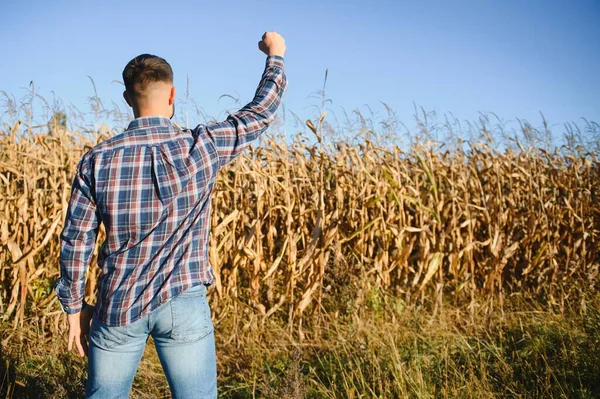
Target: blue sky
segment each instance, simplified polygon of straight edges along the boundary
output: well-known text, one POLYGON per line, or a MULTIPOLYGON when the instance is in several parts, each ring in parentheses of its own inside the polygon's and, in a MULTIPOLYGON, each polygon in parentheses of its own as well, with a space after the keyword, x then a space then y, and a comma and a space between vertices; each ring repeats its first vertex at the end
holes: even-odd
MULTIPOLYGON (((94 79, 100 98, 108 105, 112 100, 122 105, 120 80, 123 67, 135 55, 147 52, 165 57, 173 66, 179 97, 183 98, 188 85, 190 97, 210 116, 220 117, 235 105, 229 98, 218 98, 226 93, 238 97, 242 105, 251 99, 263 68, 264 58, 256 46, 264 30, 278 30, 287 40, 286 64, 289 86, 285 99, 285 108, 305 119, 315 114, 312 108, 319 101, 310 95, 322 87, 325 70, 329 71, 327 86, 328 108, 339 118, 356 108, 366 113, 368 104, 379 116, 384 114, 383 101, 395 110, 399 118, 410 125, 415 104, 442 114, 448 112, 462 120, 474 120, 480 112, 492 111, 507 121, 523 118, 539 125, 541 111, 553 126, 586 118, 600 123, 600 3, 596 0, 554 1, 360 1, 356 0, 186 1, 75 1, 1 0, 0 5, 0 89, 22 99, 31 80, 42 95, 50 99, 53 91, 65 104, 71 103, 84 110, 89 109, 87 98, 94 93, 88 76, 94 79)), ((188 120, 190 125, 203 121, 188 120)))

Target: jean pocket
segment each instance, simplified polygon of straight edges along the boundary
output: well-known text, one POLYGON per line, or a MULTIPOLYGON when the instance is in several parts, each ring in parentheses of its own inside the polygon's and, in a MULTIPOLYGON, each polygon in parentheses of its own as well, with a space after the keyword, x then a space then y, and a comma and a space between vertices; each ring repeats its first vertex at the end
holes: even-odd
POLYGON ((105 349, 111 349, 119 345, 127 343, 131 337, 127 330, 127 326, 112 327, 107 325, 95 317, 94 316, 90 329, 90 339, 97 347, 105 349))
POLYGON ((210 310, 206 295, 206 290, 204 286, 197 286, 186 291, 175 297, 170 301, 173 321, 171 334, 171 338, 177 341, 190 342, 198 341, 210 334, 213 330, 213 326, 210 314, 210 310))

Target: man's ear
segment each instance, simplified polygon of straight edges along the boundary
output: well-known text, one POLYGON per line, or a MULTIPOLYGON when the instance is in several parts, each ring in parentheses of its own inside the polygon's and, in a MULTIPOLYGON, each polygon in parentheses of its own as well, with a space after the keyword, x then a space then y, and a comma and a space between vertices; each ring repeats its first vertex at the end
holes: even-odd
POLYGON ((132 105, 128 94, 127 91, 124 91, 123 93, 123 97, 128 105, 131 107, 132 107, 132 105))
POLYGON ((173 105, 174 103, 176 93, 176 89, 174 86, 171 88, 169 100, 169 105, 173 105))

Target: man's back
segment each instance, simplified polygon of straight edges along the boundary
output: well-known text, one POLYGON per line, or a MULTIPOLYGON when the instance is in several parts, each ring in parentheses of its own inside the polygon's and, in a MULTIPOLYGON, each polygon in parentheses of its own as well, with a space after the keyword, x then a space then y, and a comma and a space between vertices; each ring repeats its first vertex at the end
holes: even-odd
POLYGON ((81 164, 82 176, 89 176, 99 217, 105 225, 107 235, 99 254, 98 263, 102 269, 96 314, 107 325, 125 325, 138 319, 179 293, 200 282, 209 286, 213 280, 212 271, 208 263, 207 250, 209 227, 210 195, 219 166, 215 145, 203 128, 198 129, 196 137, 188 130, 184 131, 175 126, 166 118, 148 117, 134 120, 124 133, 99 145, 87 154, 81 164))

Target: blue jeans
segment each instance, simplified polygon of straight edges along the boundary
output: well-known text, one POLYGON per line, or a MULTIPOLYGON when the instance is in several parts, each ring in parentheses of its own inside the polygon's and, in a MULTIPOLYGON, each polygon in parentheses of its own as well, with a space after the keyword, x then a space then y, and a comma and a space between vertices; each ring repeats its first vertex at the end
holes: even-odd
POLYGON ((216 356, 213 329, 205 286, 200 285, 191 288, 170 300, 144 317, 128 325, 121 327, 108 327, 94 316, 90 331, 90 338, 88 368, 88 379, 86 385, 86 397, 102 399, 107 398, 128 398, 133 380, 144 350, 148 336, 152 335, 161 364, 166 375, 173 398, 177 399, 200 398, 217 398, 216 375, 216 356))

